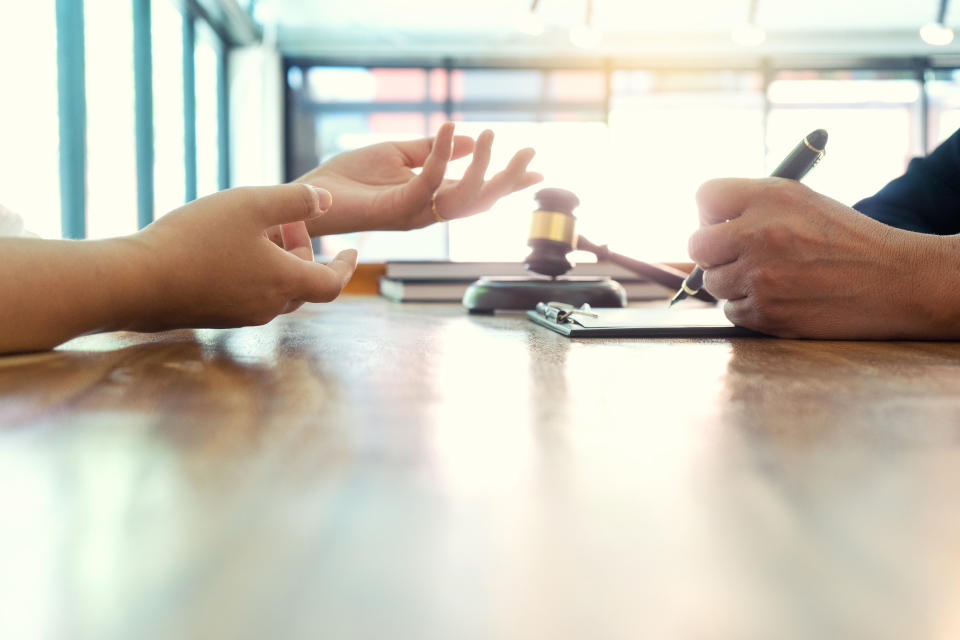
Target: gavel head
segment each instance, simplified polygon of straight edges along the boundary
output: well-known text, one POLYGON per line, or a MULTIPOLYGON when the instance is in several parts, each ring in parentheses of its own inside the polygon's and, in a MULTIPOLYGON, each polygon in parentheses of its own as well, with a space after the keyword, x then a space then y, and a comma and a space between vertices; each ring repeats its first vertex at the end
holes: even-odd
POLYGON ((525 268, 536 273, 553 277, 561 275, 570 270, 573 266, 565 255, 576 247, 575 223, 576 219, 572 212, 580 203, 576 195, 569 191, 557 188, 545 188, 536 193, 538 208, 533 214, 528 244, 533 249, 524 262, 525 268))

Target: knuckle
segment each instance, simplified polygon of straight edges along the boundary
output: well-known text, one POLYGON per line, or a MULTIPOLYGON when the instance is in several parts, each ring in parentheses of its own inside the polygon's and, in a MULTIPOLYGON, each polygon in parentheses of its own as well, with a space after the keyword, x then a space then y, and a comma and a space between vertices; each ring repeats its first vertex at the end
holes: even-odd
POLYGON ((767 179, 767 184, 765 188, 765 195, 780 203, 784 203, 792 201, 798 198, 803 188, 803 186, 798 181, 784 178, 771 177, 767 179))
POLYGON ((297 183, 295 185, 299 192, 298 196, 305 212, 310 212, 317 208, 318 202, 318 193, 310 186, 303 183, 297 183))
POLYGON ((779 288, 782 283, 782 277, 776 269, 768 265, 762 265, 752 270, 749 277, 750 291, 752 295, 768 297, 779 288))
POLYGON ((773 223, 760 227, 757 233, 758 240, 766 247, 774 249, 782 249, 786 247, 790 244, 792 237, 791 231, 782 225, 773 223))

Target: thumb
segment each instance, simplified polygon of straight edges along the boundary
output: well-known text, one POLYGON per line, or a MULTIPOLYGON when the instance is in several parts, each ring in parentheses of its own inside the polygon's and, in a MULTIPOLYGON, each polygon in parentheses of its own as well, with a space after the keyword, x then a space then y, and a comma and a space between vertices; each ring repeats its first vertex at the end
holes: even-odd
POLYGON ((263 229, 287 223, 310 220, 324 213, 332 204, 332 195, 325 189, 302 183, 292 183, 277 186, 249 188, 254 193, 248 201, 253 203, 257 222, 263 229))

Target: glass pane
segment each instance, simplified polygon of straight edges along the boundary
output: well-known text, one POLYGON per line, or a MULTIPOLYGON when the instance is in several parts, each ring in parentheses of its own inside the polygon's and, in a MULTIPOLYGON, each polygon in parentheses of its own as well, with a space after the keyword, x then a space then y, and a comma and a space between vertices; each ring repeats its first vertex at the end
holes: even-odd
POLYGON ((411 68, 374 68, 369 71, 373 76, 376 88, 375 101, 380 102, 395 102, 412 101, 421 102, 426 99, 427 89, 427 75, 425 69, 411 68))
POLYGON ((539 101, 542 95, 543 73, 537 70, 510 70, 469 69, 453 71, 451 79, 451 93, 454 101, 531 101, 539 101))
POLYGON ((927 87, 929 99, 929 132, 928 147, 931 151, 938 145, 960 128, 960 71, 954 70, 936 72, 927 82, 927 87))
POLYGON ((547 96, 548 100, 571 101, 598 101, 602 102, 605 98, 605 78, 604 73, 597 71, 559 70, 549 72, 547 76, 547 96))
POLYGON ((320 103, 353 102, 422 102, 427 99, 428 87, 431 95, 442 94, 436 99, 443 100, 445 93, 445 70, 433 70, 429 77, 426 70, 422 68, 375 68, 353 67, 314 67, 307 70, 307 92, 310 100, 320 103))
POLYGON ((206 23, 198 20, 196 24, 195 66, 196 80, 196 124, 197 146, 197 196, 201 197, 218 191, 219 154, 218 139, 219 134, 217 97, 218 93, 218 76, 217 71, 219 43, 216 35, 206 23))
POLYGON ((154 143, 155 217, 159 217, 183 204, 185 197, 184 117, 183 106, 183 62, 182 17, 178 9, 169 0, 155 0, 152 4, 152 31, 154 90, 154 143))
POLYGON ((739 72, 627 72, 614 73, 610 120, 610 145, 587 170, 593 172, 600 187, 597 191, 597 212, 591 221, 597 237, 584 231, 593 242, 610 243, 612 248, 642 260, 687 260, 687 239, 699 224, 695 199, 696 191, 705 180, 723 176, 761 176, 763 168, 763 98, 759 74, 739 72))
POLYGON ((429 98, 435 102, 444 102, 447 98, 447 90, 448 86, 447 73, 446 69, 432 69, 429 74, 430 93, 429 98))
POLYGON ((0 70, 0 87, 4 88, 0 101, 0 203, 21 215, 28 230, 45 237, 61 237, 60 214, 58 98, 57 92, 56 25, 53 2, 26 2, 3 10, 4 19, 0 20, 0 70))
POLYGON ((498 110, 467 110, 454 112, 453 117, 454 121, 489 123, 512 122, 535 122, 543 119, 534 111, 498 110))
POLYGON ((129 3, 121 4, 89 0, 85 5, 86 89, 87 111, 87 237, 96 238, 128 234, 137 230, 137 198, 132 9, 129 3))
POLYGON ((321 103, 336 102, 371 102, 375 100, 377 91, 376 80, 369 69, 360 67, 312 67, 307 70, 306 76, 307 94, 310 100, 321 103))
POLYGON ((825 158, 804 181, 809 186, 848 205, 874 193, 890 180, 902 174, 910 157, 922 154, 919 137, 920 84, 912 79, 885 76, 869 72, 847 73, 848 77, 810 72, 779 75, 769 88, 771 108, 768 118, 766 170, 771 171, 807 133, 818 128, 827 129, 830 137, 825 158), (878 132, 883 132, 882 144, 878 139, 878 132))

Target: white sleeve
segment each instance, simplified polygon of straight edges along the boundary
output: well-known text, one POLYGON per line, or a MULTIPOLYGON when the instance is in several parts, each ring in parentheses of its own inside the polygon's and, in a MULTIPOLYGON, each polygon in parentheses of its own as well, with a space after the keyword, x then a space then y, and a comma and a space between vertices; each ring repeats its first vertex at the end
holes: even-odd
POLYGON ((0 204, 0 237, 36 237, 35 235, 24 229, 22 218, 0 204))

